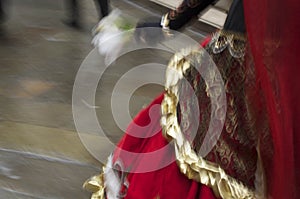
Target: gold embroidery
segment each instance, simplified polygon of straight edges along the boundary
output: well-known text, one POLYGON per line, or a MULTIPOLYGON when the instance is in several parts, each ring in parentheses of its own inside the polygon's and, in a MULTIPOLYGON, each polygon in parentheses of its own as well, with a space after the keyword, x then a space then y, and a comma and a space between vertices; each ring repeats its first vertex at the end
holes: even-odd
MULTIPOLYGON (((257 155, 256 151, 257 139, 250 109, 248 109, 246 90, 250 88, 245 85, 246 77, 254 71, 247 71, 243 62, 244 56, 231 56, 233 51, 225 51, 225 48, 234 48, 226 43, 226 47, 219 45, 218 53, 212 51, 216 41, 212 40, 208 50, 212 55, 214 60, 220 61, 217 65, 224 80, 226 93, 228 100, 227 104, 228 108, 225 123, 225 129, 222 133, 220 138, 211 152, 204 158, 197 155, 199 148, 202 144, 204 135, 203 132, 206 132, 209 121, 209 112, 203 111, 200 117, 200 124, 195 141, 191 143, 190 137, 194 136, 185 131, 190 127, 189 123, 194 121, 186 121, 187 115, 184 111, 191 111, 192 109, 186 107, 188 103, 181 105, 180 99, 181 95, 179 90, 183 88, 180 84, 181 78, 186 78, 194 88, 198 98, 198 102, 203 103, 207 108, 203 110, 209 109, 209 104, 207 99, 210 94, 206 84, 199 77, 186 58, 186 56, 194 56, 201 59, 201 51, 198 50, 176 54, 170 62, 169 67, 175 69, 178 74, 173 72, 168 74, 167 69, 166 92, 164 100, 162 104, 162 120, 163 132, 165 136, 175 141, 175 147, 178 164, 182 172, 190 178, 198 181, 211 187, 217 196, 224 198, 255 198, 254 183, 257 160, 257 155)), ((244 54, 245 50, 240 46, 246 46, 238 42, 239 48, 235 48, 244 54)), ((212 74, 211 78, 216 77, 212 74)), ((250 79, 255 77, 251 76, 250 79)))
POLYGON ((222 30, 217 32, 213 35, 212 40, 209 47, 212 51, 213 54, 218 54, 222 52, 223 52, 227 47, 232 57, 237 58, 241 58, 243 62, 243 60, 245 53, 245 43, 246 39, 244 35, 239 33, 235 33, 228 31, 222 30))
MULTIPOLYGON (((222 168, 231 176, 241 181, 249 187, 254 188, 255 173, 257 158, 257 153, 255 149, 257 145, 257 132, 255 128, 255 118, 251 112, 251 106, 249 103, 248 94, 248 90, 255 90, 255 76, 254 67, 251 62, 251 58, 247 57, 247 63, 246 65, 244 56, 245 52, 245 37, 222 31, 218 34, 219 38, 213 38, 213 39, 207 48, 207 50, 218 67, 224 81, 227 99, 227 115, 223 131, 220 138, 212 152, 204 159, 219 163, 222 168), (232 40, 240 40, 234 44, 221 45, 217 48, 223 50, 216 53, 215 48, 216 44, 219 39, 228 41, 232 40), (239 50, 241 57, 239 56, 233 56, 233 51, 229 49, 233 47, 239 50), (227 36, 227 40, 223 38, 227 36)), ((207 121, 203 121, 203 123, 207 123, 207 121)))

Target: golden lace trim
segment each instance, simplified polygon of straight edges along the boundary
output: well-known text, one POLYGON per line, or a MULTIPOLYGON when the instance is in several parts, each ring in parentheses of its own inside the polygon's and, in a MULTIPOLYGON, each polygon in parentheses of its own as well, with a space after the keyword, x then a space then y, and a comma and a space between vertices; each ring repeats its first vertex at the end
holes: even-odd
POLYGON ((173 140, 174 142, 177 162, 181 172, 189 178, 211 187, 217 197, 221 197, 227 199, 243 199, 256 198, 254 191, 250 189, 234 178, 226 174, 225 171, 216 164, 203 159, 204 158, 198 156, 191 146, 189 142, 185 139, 178 122, 177 113, 177 107, 179 100, 179 84, 186 71, 191 65, 187 60, 187 55, 195 54, 200 55, 205 51, 200 49, 194 50, 189 49, 176 54, 174 56, 169 63, 166 76, 165 96, 161 106, 162 112, 161 124, 162 126, 164 136, 169 140, 173 140))
POLYGON ((212 53, 216 54, 220 53, 226 49, 228 49, 233 58, 243 58, 245 54, 245 48, 246 38, 244 34, 229 31, 221 30, 217 32, 213 35, 213 36, 210 43, 210 48, 212 48, 212 53))
MULTIPOLYGON (((88 191, 92 193, 91 199, 105 199, 105 192, 104 177, 104 173, 101 173, 101 174, 94 176, 89 179, 83 184, 83 188, 88 191)), ((105 168, 102 169, 105 170, 105 168)))

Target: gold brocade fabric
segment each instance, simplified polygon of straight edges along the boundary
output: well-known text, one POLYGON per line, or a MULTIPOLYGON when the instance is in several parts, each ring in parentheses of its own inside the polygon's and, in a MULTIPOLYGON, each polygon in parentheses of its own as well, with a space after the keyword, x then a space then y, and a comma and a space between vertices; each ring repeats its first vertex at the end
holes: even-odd
MULTIPOLYGON (((213 149, 205 158, 207 160, 218 163, 229 175, 239 180, 251 188, 254 188, 254 184, 257 159, 257 153, 256 149, 258 136, 256 134, 254 117, 249 106, 248 90, 255 90, 255 79, 254 66, 247 67, 252 63, 246 64, 244 55, 245 53, 245 40, 239 36, 228 33, 223 34, 222 33, 213 38, 211 43, 206 49, 207 51, 218 68, 224 81, 224 88, 226 93, 227 103, 227 112, 223 129, 220 138, 213 149)), ((193 144, 196 151, 197 151, 202 142, 205 129, 200 129, 198 132, 193 144)), ((202 88, 198 93, 200 105, 202 105, 201 101, 205 99, 206 95, 202 88)), ((207 124, 209 120, 204 119, 200 121, 200 126, 207 124)), ((203 112, 202 116, 207 118, 207 115, 211 113, 203 112)), ((252 62, 247 57, 247 62, 252 62)), ((200 85, 203 85, 200 80, 200 85)))
POLYGON ((162 120, 163 132, 166 138, 175 141, 175 146, 177 161, 181 170, 188 178, 196 180, 211 187, 217 196, 224 198, 254 198, 258 197, 255 188, 263 184, 258 185, 256 177, 258 161, 258 145, 267 140, 269 139, 268 122, 261 112, 257 111, 251 101, 251 96, 254 92, 256 84, 255 73, 251 57, 245 56, 246 46, 246 41, 243 35, 235 34, 228 32, 220 31, 214 35, 211 41, 206 48, 208 55, 203 50, 187 50, 175 55, 169 64, 166 76, 166 92, 164 100, 162 104, 162 120), (212 63, 206 60, 205 56, 210 56, 219 71, 224 83, 224 90, 226 97, 226 109, 218 108, 213 114, 211 111, 212 107, 221 106, 225 106, 218 104, 212 104, 210 97, 213 90, 209 84, 216 85, 217 74, 213 73, 209 74, 208 78, 201 78, 201 75, 194 65, 203 65, 206 67, 212 67, 212 63), (218 115, 220 119, 224 113, 224 109, 226 113, 223 127, 219 136, 214 140, 214 135, 208 141, 214 145, 208 154, 201 155, 201 146, 207 144, 205 138, 212 120, 211 115, 218 115), (183 83, 183 79, 187 80, 193 89, 197 100, 189 93, 183 83), (195 130, 194 123, 199 122, 198 126, 195 130), (199 115, 195 114, 195 109, 199 111, 199 115), (257 135, 259 131, 261 138, 257 135), (198 102, 198 107, 194 105, 198 102), (258 117, 261 121, 256 121, 258 117))

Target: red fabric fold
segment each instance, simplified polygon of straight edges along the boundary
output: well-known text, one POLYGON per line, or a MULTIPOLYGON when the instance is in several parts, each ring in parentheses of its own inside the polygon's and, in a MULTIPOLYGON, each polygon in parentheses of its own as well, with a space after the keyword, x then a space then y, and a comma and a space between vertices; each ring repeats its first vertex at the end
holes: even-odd
POLYGON ((296 0, 289 0, 285 1, 273 0, 244 0, 245 17, 247 26, 247 30, 251 48, 253 54, 257 72, 258 82, 261 86, 266 101, 274 150, 272 162, 264 166, 268 176, 267 177, 268 197, 277 199, 290 198, 300 198, 299 189, 300 170, 299 159, 300 144, 299 135, 300 127, 299 123, 300 119, 300 109, 298 103, 300 100, 300 85, 299 80, 300 68, 300 60, 297 54, 297 50, 299 46, 300 24, 300 3, 296 0))
POLYGON ((165 199, 183 199, 181 198, 190 199, 217 199, 210 188, 195 181, 188 179, 185 175, 181 173, 175 161, 174 147, 170 146, 171 150, 167 150, 162 153, 158 153, 156 157, 152 159, 144 156, 144 153, 156 151, 164 147, 169 144, 162 135, 161 129, 153 136, 153 129, 159 126, 160 118, 160 109, 154 109, 150 115, 151 108, 158 104, 160 105, 163 99, 163 94, 161 94, 146 108, 140 112, 129 126, 127 131, 135 131, 136 125, 147 126, 148 130, 140 132, 145 137, 145 135, 150 135, 150 137, 142 138, 136 137, 126 134, 123 137, 114 153, 114 161, 120 160, 124 166, 124 170, 130 172, 127 176, 129 187, 125 199, 158 199, 156 198, 165 199), (141 172, 135 173, 134 169, 147 169, 147 165, 158 165, 157 170, 149 172, 141 172), (173 160, 166 166, 159 168, 160 163, 167 160, 173 160), (138 153, 134 156, 128 156, 123 150, 138 153))

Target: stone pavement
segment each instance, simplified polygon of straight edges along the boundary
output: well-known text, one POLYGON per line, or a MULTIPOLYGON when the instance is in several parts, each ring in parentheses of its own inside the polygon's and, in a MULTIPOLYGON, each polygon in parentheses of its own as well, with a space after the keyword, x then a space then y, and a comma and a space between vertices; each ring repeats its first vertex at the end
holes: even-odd
MULTIPOLYGON (((83 182, 89 177, 100 171, 101 162, 97 160, 89 153, 80 140, 74 124, 72 113, 72 92, 76 74, 80 65, 93 48, 90 43, 92 38, 90 32, 97 20, 97 12, 92 1, 83 1, 82 16, 83 30, 77 30, 67 27, 60 22, 65 15, 63 1, 55 0, 15 0, 7 5, 8 20, 0 28, 0 199, 80 199, 89 198, 90 194, 82 189, 83 182)), ((160 63, 166 64, 171 55, 167 53, 159 53, 149 50, 133 54, 130 59, 125 57, 120 59, 110 68, 105 73, 98 86, 95 98, 98 118, 107 136, 115 144, 123 133, 116 125, 111 113, 110 102, 112 90, 118 79, 128 70, 138 64, 150 62, 146 57, 153 57, 160 63)), ((113 0, 111 6, 119 8, 129 15, 137 19, 148 16, 158 17, 167 10, 152 3, 143 1, 113 0)), ((130 100, 130 114, 133 116, 155 96, 163 90, 162 86, 150 84, 136 90, 130 100)), ((192 27, 185 29, 185 33, 198 40, 211 30, 208 26, 198 24, 192 27)), ((96 147, 100 154, 106 150, 103 146, 105 140, 96 147)), ((137 78, 143 79, 144 74, 140 74, 137 78)))

